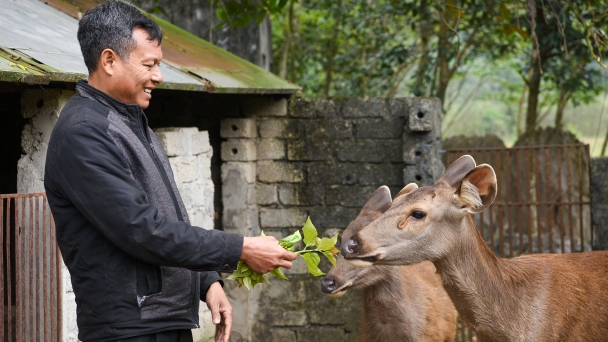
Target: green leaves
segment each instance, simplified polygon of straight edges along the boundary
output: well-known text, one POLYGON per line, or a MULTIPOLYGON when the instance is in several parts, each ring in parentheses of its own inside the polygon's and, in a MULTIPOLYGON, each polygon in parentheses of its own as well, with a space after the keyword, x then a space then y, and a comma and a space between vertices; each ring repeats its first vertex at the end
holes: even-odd
POLYGON ((316 242, 317 237, 317 233, 316 229, 310 220, 309 216, 302 230, 304 234, 304 242, 306 246, 306 247, 313 246, 316 242))
POLYGON ((273 14, 281 12, 289 0, 212 0, 213 5, 217 7, 216 11, 216 15, 220 22, 216 27, 217 30, 227 25, 237 28, 240 27, 245 27, 253 23, 259 25, 264 19, 267 14, 273 14))
POLYGON ((289 236, 279 241, 279 245, 285 249, 289 251, 294 252, 294 244, 298 242, 302 239, 301 235, 299 231, 296 231, 296 232, 289 236))
POLYGON ((320 258, 318 254, 314 253, 307 253, 302 255, 307 265, 308 271, 311 274, 315 276, 320 276, 326 274, 318 268, 318 264, 320 263, 320 258))
MULTIPOLYGON (((306 223, 302 229, 303 237, 299 230, 279 241, 279 245, 285 249, 294 252, 303 258, 306 263, 307 267, 309 273, 315 276, 321 276, 325 274, 318 266, 321 260, 320 255, 324 255, 335 267, 336 262, 335 255, 340 251, 334 246, 337 242, 338 234, 330 238, 318 238, 318 234, 316 229, 308 216, 306 223), (301 241, 305 244, 304 250, 295 251, 295 244, 301 241)), ((266 283, 271 284, 265 276, 252 270, 243 262, 239 261, 237 268, 227 279, 235 280, 240 287, 244 286, 249 290, 259 283, 266 283)), ((269 273, 275 277, 288 280, 279 267, 269 273)), ((260 236, 265 236, 263 231, 260 236)))

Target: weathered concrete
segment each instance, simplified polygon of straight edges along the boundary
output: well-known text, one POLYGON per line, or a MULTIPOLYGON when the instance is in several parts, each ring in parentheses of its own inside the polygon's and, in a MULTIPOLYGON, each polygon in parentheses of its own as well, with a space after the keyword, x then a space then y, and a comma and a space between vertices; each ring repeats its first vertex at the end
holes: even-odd
POLYGON ((602 157, 600 158, 592 158, 590 162, 590 184, 591 206, 593 239, 592 246, 592 250, 608 250, 608 176, 608 157, 602 157))
POLYGON ((185 206, 188 212, 191 224, 206 229, 213 229, 214 208, 213 204, 214 188, 209 169, 213 152, 209 143, 208 131, 199 131, 196 127, 182 128, 171 127, 155 129, 155 133, 166 151, 172 168, 174 177, 185 206))
POLYGON ((22 135, 22 148, 24 153, 18 163, 18 180, 17 187, 19 193, 23 193, 44 192, 44 169, 48 144, 52 130, 59 116, 61 111, 69 99, 74 93, 71 91, 56 89, 27 89, 22 93, 21 102, 22 114, 24 118, 29 119, 29 121, 24 127, 22 135))

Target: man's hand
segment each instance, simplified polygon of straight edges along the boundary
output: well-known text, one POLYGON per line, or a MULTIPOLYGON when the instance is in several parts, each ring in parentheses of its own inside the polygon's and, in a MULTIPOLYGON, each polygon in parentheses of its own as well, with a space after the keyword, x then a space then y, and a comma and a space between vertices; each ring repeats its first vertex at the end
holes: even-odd
POLYGON ((233 309, 230 304, 220 283, 216 282, 210 286, 206 295, 206 303, 212 314, 212 320, 216 327, 215 342, 228 342, 232 327, 232 321, 233 309))
POLYGON ((271 236, 263 236, 259 237, 245 237, 244 239, 242 253, 240 259, 248 265, 253 270, 259 273, 265 274, 279 267, 290 269, 292 265, 291 261, 295 260, 297 256, 295 253, 286 250, 278 245, 278 240, 271 236))

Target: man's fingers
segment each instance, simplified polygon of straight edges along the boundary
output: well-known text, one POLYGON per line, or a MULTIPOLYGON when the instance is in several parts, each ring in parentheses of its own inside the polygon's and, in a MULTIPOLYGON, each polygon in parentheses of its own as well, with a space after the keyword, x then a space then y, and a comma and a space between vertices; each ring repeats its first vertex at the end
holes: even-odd
POLYGON ((292 267, 292 262, 286 260, 282 260, 281 264, 280 262, 280 267, 282 267, 286 269, 291 269, 292 267))
POLYGON ((217 305, 213 305, 211 309, 212 318, 212 322, 216 325, 220 324, 221 322, 221 315, 219 309, 219 308, 217 305))
POLYGON ((292 261, 296 259, 297 258, 297 254, 292 252, 288 252, 285 258, 283 259, 286 259, 290 261, 292 261))
POLYGON ((232 325, 232 314, 226 313, 225 312, 224 319, 224 342, 228 342, 231 333, 232 325))

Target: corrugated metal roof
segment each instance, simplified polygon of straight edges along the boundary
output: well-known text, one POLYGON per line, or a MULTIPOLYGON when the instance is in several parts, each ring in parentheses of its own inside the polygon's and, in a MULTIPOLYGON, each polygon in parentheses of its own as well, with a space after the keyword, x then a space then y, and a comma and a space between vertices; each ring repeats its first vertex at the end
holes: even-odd
MULTIPOLYGON (((76 35, 78 24, 77 17, 103 0, 48 0, 44 2, 36 0, 0 0, 0 63, 0 81, 6 81, 39 84, 45 84, 51 81, 74 82, 79 79, 85 79, 88 73, 82 57, 76 35)), ((163 28, 164 35, 162 46, 164 58, 161 67, 164 80, 158 88, 228 93, 293 94, 301 88, 190 33, 155 16, 149 16, 163 28)))

